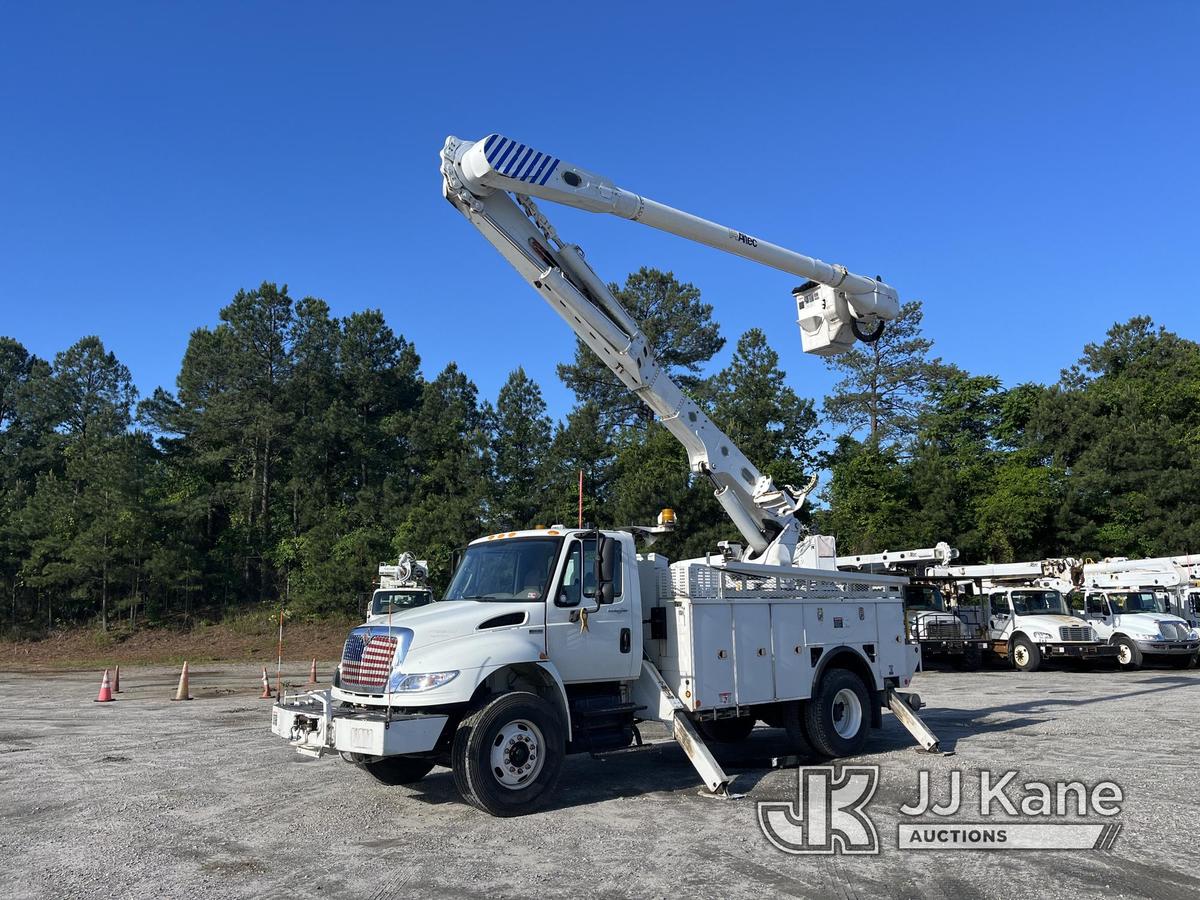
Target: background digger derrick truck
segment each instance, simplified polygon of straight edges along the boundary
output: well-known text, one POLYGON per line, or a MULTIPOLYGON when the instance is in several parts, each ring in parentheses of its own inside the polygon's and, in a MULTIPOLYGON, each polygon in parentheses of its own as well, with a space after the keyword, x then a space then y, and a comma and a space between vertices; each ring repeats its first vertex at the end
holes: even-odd
POLYGON ((956 583, 950 579, 937 579, 930 575, 934 567, 947 565, 959 556, 958 550, 940 541, 935 547, 837 557, 837 567, 842 570, 905 575, 911 580, 903 589, 905 604, 905 621, 909 637, 917 641, 921 649, 922 663, 933 658, 947 659, 966 669, 974 670, 980 668, 983 654, 988 648, 987 628, 981 618, 951 604, 956 593, 956 583))
POLYGON ((1074 584, 1080 564, 1077 560, 1067 558, 1015 563, 938 567, 931 574, 955 579, 969 592, 981 594, 990 649, 1020 671, 1037 671, 1047 659, 1075 659, 1091 661, 1115 658, 1116 648, 1101 640, 1089 623, 1073 615, 1064 597, 1074 584))
POLYGON ((665 512, 658 525, 603 531, 557 527, 487 536, 469 543, 443 600, 394 616, 391 624, 360 626, 350 634, 331 690, 284 698, 272 711, 272 731, 313 757, 334 750, 388 784, 417 782, 438 763, 449 765, 463 798, 495 816, 531 811, 553 791, 566 752, 619 750, 638 740, 637 721, 654 720, 666 724, 712 792, 725 792, 730 782, 704 741, 743 739, 758 720, 784 728, 796 751, 839 757, 857 752, 886 705, 928 751, 938 742, 914 713, 920 699, 900 695, 919 663, 919 647, 905 639, 901 576, 839 573, 833 538, 803 535, 796 517, 808 490, 773 484, 665 373, 637 324, 585 261, 579 247, 562 242, 531 197, 629 218, 809 279, 795 293, 804 350, 820 354, 840 353, 858 339, 875 340, 900 308, 892 287, 626 192, 606 179, 495 133, 476 143, 448 138, 442 152, 443 193, 687 449, 692 472, 707 478, 743 540, 710 557, 674 562, 635 550, 634 537, 653 538, 673 525, 665 512))

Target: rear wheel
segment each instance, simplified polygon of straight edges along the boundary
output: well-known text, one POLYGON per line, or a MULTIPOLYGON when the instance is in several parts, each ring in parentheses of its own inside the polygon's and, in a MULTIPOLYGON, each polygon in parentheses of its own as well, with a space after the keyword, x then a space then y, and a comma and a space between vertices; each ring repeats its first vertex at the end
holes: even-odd
POLYGON ((749 717, 703 721, 696 722, 697 727, 701 734, 706 740, 718 743, 738 743, 748 738, 756 724, 756 719, 749 717))
POLYGON ((564 729, 557 709, 539 696, 525 692, 513 692, 496 698, 463 719, 455 734, 451 756, 455 784, 464 799, 494 816, 515 816, 533 811, 551 794, 560 776, 565 752, 564 729))
POLYGON ((1023 636, 1017 636, 1013 641, 1010 651, 1011 662, 1016 670, 1026 672, 1035 672, 1041 667, 1042 657, 1040 649, 1027 638, 1023 636))
POLYGON ((1120 669, 1125 670, 1136 670, 1142 667, 1143 656, 1140 650, 1132 640, 1127 637, 1119 635, 1113 639, 1113 644, 1117 649, 1117 662, 1120 669))
POLYGON ((805 731, 814 749, 823 755, 835 758, 856 755, 865 742, 869 725, 869 711, 870 695, 866 686, 858 675, 846 669, 831 669, 824 674, 813 696, 804 706, 805 731))
POLYGON ((361 757, 353 762, 383 784, 392 785, 410 784, 422 780, 435 766, 434 760, 425 757, 403 756, 389 756, 387 757, 361 757))

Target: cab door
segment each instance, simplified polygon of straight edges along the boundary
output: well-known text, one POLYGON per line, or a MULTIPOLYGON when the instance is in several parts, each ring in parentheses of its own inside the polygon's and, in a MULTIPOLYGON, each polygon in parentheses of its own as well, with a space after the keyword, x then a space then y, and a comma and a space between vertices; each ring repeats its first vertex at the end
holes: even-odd
POLYGON ((547 600, 546 627, 547 654, 565 683, 626 680, 634 676, 640 668, 641 647, 640 630, 633 621, 634 593, 637 589, 636 579, 629 579, 619 541, 615 543, 617 555, 614 561, 614 602, 597 607, 595 584, 595 539, 574 537, 567 540, 555 588, 547 600))
POLYGON ((1085 617, 1094 628, 1099 638, 1103 640, 1110 638, 1113 632, 1114 619, 1107 597, 1101 593, 1089 593, 1086 598, 1085 617))

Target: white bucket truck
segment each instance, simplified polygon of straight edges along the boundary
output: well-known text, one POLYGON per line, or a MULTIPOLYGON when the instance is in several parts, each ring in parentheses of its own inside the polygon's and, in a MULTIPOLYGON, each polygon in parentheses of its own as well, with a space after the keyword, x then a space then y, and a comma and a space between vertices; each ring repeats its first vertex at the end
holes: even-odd
POLYGON ((1116 657, 1116 649, 1101 639, 1088 622, 1074 615, 1064 597, 1064 590, 1069 592, 1080 563, 1068 558, 1028 562, 944 567, 936 570, 936 574, 956 579, 965 591, 983 595, 988 632, 989 648, 1019 671, 1036 672, 1047 660, 1072 659, 1090 662, 1116 657))
POLYGON ((911 580, 904 588, 906 624, 910 638, 915 639, 921 648, 923 666, 926 660, 945 659, 969 671, 980 668, 983 654, 988 648, 986 629, 970 610, 961 609, 952 603, 956 595, 955 584, 952 580, 931 578, 930 573, 936 566, 945 566, 958 557, 959 551, 940 541, 935 547, 837 557, 837 567, 845 571, 857 571, 905 575, 911 580))
POLYGON ((1091 623, 1100 637, 1117 647, 1117 661, 1122 669, 1139 669, 1147 658, 1160 659, 1179 668, 1188 668, 1195 663, 1200 645, 1200 632, 1194 619, 1197 597, 1189 596, 1197 590, 1193 585, 1193 573, 1200 563, 1195 556, 1136 560, 1116 558, 1085 564, 1082 569, 1082 588, 1073 596, 1078 612, 1091 623))
POLYGON ((638 740, 638 721, 665 722, 712 792, 724 792, 730 782, 701 737, 739 740, 759 720, 784 728, 795 751, 833 757, 856 754, 887 705, 928 751, 938 744, 902 695, 919 663, 919 649, 905 634, 901 576, 839 573, 833 539, 803 534, 796 516, 809 489, 774 484, 661 369, 646 337, 574 245, 564 244, 530 197, 630 218, 812 280, 795 292, 804 350, 828 355, 877 337, 900 308, 892 287, 629 193, 594 174, 495 133, 477 143, 448 138, 442 153, 443 193, 685 446, 695 476, 707 478, 745 543, 725 543, 719 554, 670 564, 663 556, 636 553, 635 536, 650 540, 673 527, 674 514, 664 510, 657 525, 603 531, 558 527, 490 535, 469 543, 443 600, 393 615, 391 623, 361 625, 350 634, 331 690, 284 698, 272 710, 272 730, 314 757, 334 750, 388 784, 416 782, 438 764, 449 765, 463 798, 495 816, 529 812, 551 795, 567 752, 619 750, 638 740))
POLYGON ((410 553, 406 552, 400 556, 396 564, 381 563, 378 569, 378 586, 373 592, 367 606, 366 619, 367 624, 385 623, 389 617, 402 611, 433 603, 433 593, 428 584, 428 564, 426 560, 418 560, 410 553))

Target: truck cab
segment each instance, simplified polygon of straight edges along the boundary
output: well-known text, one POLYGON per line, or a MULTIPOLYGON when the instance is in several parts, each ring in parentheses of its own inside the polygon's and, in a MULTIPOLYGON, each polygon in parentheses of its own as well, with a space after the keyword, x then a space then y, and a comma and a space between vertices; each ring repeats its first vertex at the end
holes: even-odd
POLYGON ((987 640, 953 610, 947 607, 942 589, 934 584, 912 583, 904 587, 905 616, 908 632, 921 646, 922 660, 941 657, 954 661, 961 667, 972 670, 979 669, 983 652, 987 645, 987 640))
POLYGON ((1115 657, 1116 648, 1100 640, 1089 623, 1073 615, 1059 590, 1042 587, 1006 587, 989 589, 989 637, 994 652, 1007 658, 1018 671, 1037 671, 1046 660, 1062 658, 1090 660, 1115 657))
POLYGON ((1200 644, 1200 633, 1185 620, 1169 612, 1166 598, 1150 590, 1117 590, 1090 588, 1073 595, 1073 605, 1095 630, 1099 638, 1108 642, 1116 648, 1117 663, 1122 669, 1131 670, 1140 668, 1147 657, 1162 659, 1179 668, 1188 668, 1195 662, 1200 644))

